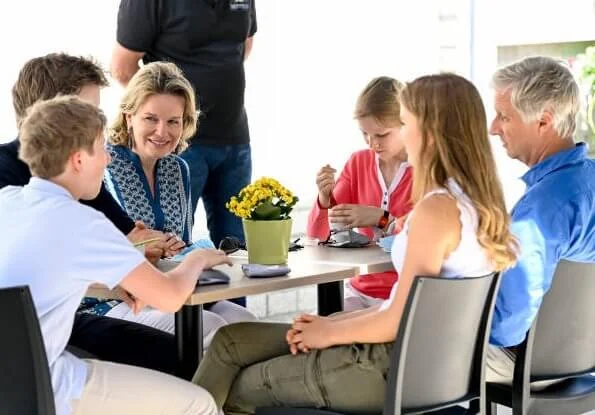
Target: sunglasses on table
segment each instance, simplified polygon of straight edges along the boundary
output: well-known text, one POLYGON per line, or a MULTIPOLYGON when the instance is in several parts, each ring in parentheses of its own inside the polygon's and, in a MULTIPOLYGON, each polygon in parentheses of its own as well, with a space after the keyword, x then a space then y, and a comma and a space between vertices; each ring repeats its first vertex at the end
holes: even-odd
MULTIPOLYGON (((219 244, 218 249, 223 251, 228 255, 236 252, 239 250, 246 250, 246 244, 236 237, 230 236, 222 238, 219 244)), ((297 251, 303 248, 303 245, 298 244, 299 238, 289 244, 289 252, 297 251)))
POLYGON ((246 250, 246 244, 236 237, 229 236, 223 238, 220 242, 218 248, 219 250, 223 251, 228 255, 236 252, 239 250, 246 250))

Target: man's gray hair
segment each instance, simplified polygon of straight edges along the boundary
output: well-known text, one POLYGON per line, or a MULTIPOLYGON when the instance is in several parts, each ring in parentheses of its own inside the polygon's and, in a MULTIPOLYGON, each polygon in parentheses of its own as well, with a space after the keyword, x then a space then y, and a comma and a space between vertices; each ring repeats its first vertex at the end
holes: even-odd
POLYGON ((549 57, 538 56, 526 58, 497 70, 492 78, 492 87, 499 91, 511 90, 511 102, 513 106, 519 113, 522 119, 526 123, 538 120, 542 115, 544 111, 550 111, 553 117, 553 125, 558 134, 563 138, 572 138, 576 128, 576 117, 580 107, 580 94, 578 85, 568 67, 560 61, 549 57))

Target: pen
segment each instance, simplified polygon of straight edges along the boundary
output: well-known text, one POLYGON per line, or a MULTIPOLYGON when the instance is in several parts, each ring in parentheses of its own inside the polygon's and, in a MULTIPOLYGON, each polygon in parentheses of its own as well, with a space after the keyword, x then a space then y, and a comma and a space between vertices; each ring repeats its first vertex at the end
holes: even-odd
POLYGON ((163 238, 157 237, 155 238, 153 238, 138 242, 134 243, 133 246, 136 247, 140 247, 148 244, 154 242, 159 241, 163 238))

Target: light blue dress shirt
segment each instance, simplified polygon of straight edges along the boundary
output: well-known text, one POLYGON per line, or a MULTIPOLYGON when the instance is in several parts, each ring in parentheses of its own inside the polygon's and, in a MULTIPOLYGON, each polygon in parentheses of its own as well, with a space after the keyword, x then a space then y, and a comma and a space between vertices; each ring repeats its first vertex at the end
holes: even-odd
POLYGON ((511 230, 518 239, 521 250, 516 266, 503 273, 501 286, 497 298, 490 339, 491 344, 504 347, 517 345, 523 341, 536 316, 544 296, 550 288, 557 263, 563 259, 579 262, 595 262, 595 161, 588 158, 588 146, 581 142, 574 148, 556 153, 531 168, 522 178, 527 186, 525 193, 513 209, 511 230))

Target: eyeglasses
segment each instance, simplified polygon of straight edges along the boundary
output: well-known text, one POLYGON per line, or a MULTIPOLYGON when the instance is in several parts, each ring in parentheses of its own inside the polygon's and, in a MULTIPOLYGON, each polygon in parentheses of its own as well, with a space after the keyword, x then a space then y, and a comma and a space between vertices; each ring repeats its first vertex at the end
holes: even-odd
MULTIPOLYGON (((225 237, 220 241, 218 249, 223 251, 228 255, 236 252, 239 250, 246 250, 246 244, 244 243, 236 237, 232 236, 227 236, 229 237, 225 237)), ((288 250, 291 252, 303 249, 303 245, 298 244, 299 238, 294 241, 290 243, 288 250)))
POLYGON ((343 233, 346 231, 344 230, 335 230, 331 229, 328 236, 326 240, 322 240, 318 242, 318 246, 332 245, 337 243, 337 239, 336 241, 335 236, 337 233, 343 233))
POLYGON ((223 251, 227 254, 231 254, 240 250, 246 250, 246 245, 240 240, 236 237, 232 236, 224 237, 220 242, 218 248, 223 251))
POLYGON ((294 252, 304 248, 304 245, 297 243, 299 242, 301 238, 297 238, 297 239, 291 242, 290 240, 290 242, 288 250, 290 252, 294 252))

